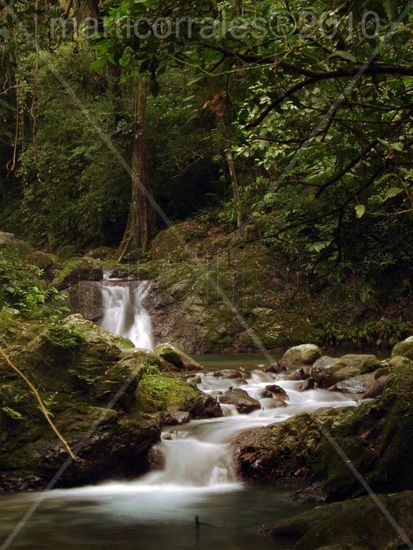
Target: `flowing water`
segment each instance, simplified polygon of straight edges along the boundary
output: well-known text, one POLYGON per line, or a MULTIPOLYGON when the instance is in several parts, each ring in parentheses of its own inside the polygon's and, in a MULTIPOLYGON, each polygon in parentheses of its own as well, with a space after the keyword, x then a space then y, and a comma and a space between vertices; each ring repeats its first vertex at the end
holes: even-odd
POLYGON ((138 283, 126 281, 127 282, 105 280, 102 285, 102 292, 104 316, 100 324, 103 328, 117 335, 122 336, 131 340, 137 348, 153 350, 153 345, 151 319, 143 304, 143 302, 150 289, 150 282, 144 281, 138 283))
MULTIPOLYGON (((218 398, 230 388, 240 388, 259 401, 261 408, 249 415, 239 414, 233 405, 222 405, 225 417, 196 421, 166 429, 156 449, 164 456, 165 463, 162 470, 152 472, 135 481, 128 482, 114 481, 95 486, 66 490, 56 490, 40 495, 20 495, 0 498, 0 536, 4 539, 33 503, 40 504, 13 542, 12 548, 90 548, 127 550, 136 548, 140 550, 210 548, 215 545, 232 550, 245 550, 274 548, 274 543, 259 536, 253 528, 257 525, 293 515, 305 509, 290 498, 297 487, 285 485, 281 488, 252 486, 239 481, 231 455, 230 442, 235 435, 247 429, 261 427, 282 421, 301 412, 326 407, 353 407, 358 403, 342 394, 322 390, 298 391, 297 382, 284 379, 279 375, 256 368, 258 357, 244 369, 241 379, 225 379, 219 371, 219 357, 215 357, 215 366, 198 377, 198 386, 202 391, 218 398), (262 396, 265 387, 275 383, 288 393, 287 407, 276 407, 273 400, 262 396), (200 517, 201 526, 196 527, 194 517, 200 517)), ((116 283, 102 286, 105 309, 102 327, 130 338, 141 347, 152 348, 150 319, 142 304, 149 285, 142 283, 136 286, 116 283)), ((237 367, 243 366, 242 356, 237 356, 237 367)), ((222 367, 229 366, 223 356, 222 367)))

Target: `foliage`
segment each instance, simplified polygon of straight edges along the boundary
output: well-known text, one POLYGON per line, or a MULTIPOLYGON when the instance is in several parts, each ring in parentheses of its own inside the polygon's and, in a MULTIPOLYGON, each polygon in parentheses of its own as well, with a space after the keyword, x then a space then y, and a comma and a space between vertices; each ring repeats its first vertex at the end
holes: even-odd
POLYGON ((408 336, 410 332, 405 322, 400 319, 382 319, 378 321, 372 321, 352 326, 348 326, 330 323, 323 326, 318 332, 318 341, 323 345, 331 346, 350 345, 356 348, 361 348, 371 346, 387 349, 391 347, 408 336))
MULTIPOLYGON (((0 308, 14 308, 26 319, 38 319, 47 317, 52 322, 57 320, 68 310, 58 302, 62 297, 55 288, 47 288, 43 277, 44 271, 33 263, 29 255, 22 253, 17 245, 0 249, 0 308)), ((12 322, 8 318, 7 324, 13 331, 12 322)))

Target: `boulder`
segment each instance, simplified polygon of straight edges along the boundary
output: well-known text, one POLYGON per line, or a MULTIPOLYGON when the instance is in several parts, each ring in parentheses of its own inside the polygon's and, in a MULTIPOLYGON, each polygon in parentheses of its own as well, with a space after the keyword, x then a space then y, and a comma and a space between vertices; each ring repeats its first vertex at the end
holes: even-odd
POLYGON ((389 367, 392 369, 396 369, 401 368, 403 369, 408 368, 413 368, 413 360, 408 359, 407 357, 401 356, 395 356, 390 359, 389 363, 389 367))
POLYGON ((315 508, 297 516, 283 520, 274 525, 261 527, 260 531, 271 537, 281 545, 286 542, 297 550, 321 550, 321 548, 338 549, 400 548, 402 543, 400 536, 400 531, 404 533, 405 540, 411 539, 413 535, 413 491, 406 491, 398 494, 380 495, 380 500, 387 514, 378 509, 375 501, 369 496, 343 502, 329 504, 324 506, 315 508), (399 529, 395 529, 389 524, 388 513, 399 529))
MULTIPOLYGON (((347 414, 329 429, 330 435, 374 491, 389 492, 408 489, 413 491, 413 471, 411 467, 413 460, 413 370, 409 364, 393 368, 381 393, 374 399, 362 403, 359 407, 349 410, 347 414)), ((363 495, 363 488, 328 440, 320 440, 313 462, 314 470, 314 479, 323 482, 323 489, 330 499, 341 499, 363 495)))
MULTIPOLYGON (((159 417, 147 417, 139 410, 136 393, 147 364, 147 359, 128 348, 128 341, 111 335, 80 316, 72 316, 64 321, 50 326, 34 323, 32 329, 34 335, 27 345, 22 338, 9 350, 14 362, 40 391, 54 421, 60 431, 79 458, 63 471, 57 480, 56 486, 73 486, 98 482, 109 478, 136 475, 145 471, 147 452, 160 436, 159 417)), ((2 443, 0 449, 0 491, 34 490, 44 487, 66 461, 68 454, 50 427, 40 410, 34 397, 23 381, 4 361, 0 361, 0 427, 2 443)))
POLYGON ((221 378, 225 380, 232 380, 236 383, 237 383, 241 384, 246 382, 246 373, 239 370, 233 369, 226 369, 218 371, 214 372, 214 377, 221 378))
POLYGON ((82 281, 101 281, 103 278, 103 268, 100 261, 87 256, 82 258, 73 258, 66 262, 65 266, 56 277, 53 282, 53 286, 59 290, 63 290, 82 281))
POLYGON ((312 378, 308 378, 308 379, 304 381, 297 386, 297 390, 301 392, 303 392, 311 390, 315 388, 315 380, 312 378))
POLYGON ((281 366, 288 369, 306 366, 313 365, 315 361, 321 357, 321 351, 319 347, 313 344, 303 344, 305 345, 296 346, 288 349, 280 361, 281 366))
POLYGON ((374 383, 361 398, 365 399, 374 399, 383 394, 386 387, 391 378, 389 374, 380 377, 376 379, 374 383))
POLYGON ((310 375, 315 381, 318 386, 324 388, 328 388, 347 379, 357 376, 370 373, 384 366, 374 355, 365 355, 349 354, 338 358, 334 358, 327 356, 323 356, 314 363, 310 375))
POLYGON ((158 345, 155 349, 154 352, 161 360, 172 368, 180 370, 202 370, 203 366, 194 359, 189 356, 171 344, 166 343, 158 345))
POLYGON ((275 385, 267 385, 263 393, 262 397, 266 398, 273 398, 282 401, 288 401, 289 397, 285 390, 281 387, 277 385, 273 384, 275 385))
POLYGON ((268 365, 263 368, 262 371, 267 373, 271 373, 278 374, 285 372, 286 368, 277 363, 273 363, 273 364, 268 365))
POLYGON ((242 478, 248 480, 273 483, 282 479, 297 477, 310 477, 313 471, 312 459, 315 455, 316 448, 323 435, 321 426, 329 427, 345 412, 339 409, 324 409, 311 414, 305 413, 276 424, 266 427, 247 431, 235 437, 232 442, 233 455, 242 478))
POLYGON ((411 360, 413 360, 413 337, 410 337, 405 340, 395 345, 392 352, 392 358, 398 356, 406 357, 407 358, 411 360))
POLYGON ((359 375, 342 381, 329 388, 331 391, 335 391, 350 394, 364 394, 370 390, 374 386, 376 381, 375 378, 374 373, 367 373, 369 374, 359 375))
POLYGON ((230 404, 235 406, 237 410, 241 414, 249 414, 257 410, 261 409, 261 405, 258 401, 253 398, 245 391, 241 389, 231 389, 222 396, 220 398, 220 402, 224 404, 230 404))
POLYGON ((103 308, 103 303, 101 286, 95 282, 86 281, 82 281, 69 287, 69 302, 71 311, 75 314, 77 313, 82 315, 85 319, 96 322, 102 318, 104 313, 103 308))
POLYGON ((151 414, 158 414, 162 423, 166 425, 177 424, 194 419, 219 417, 223 415, 220 405, 214 398, 200 391, 196 386, 185 381, 171 374, 164 374, 159 367, 149 367, 143 375, 138 387, 137 392, 138 409, 143 412, 151 414))

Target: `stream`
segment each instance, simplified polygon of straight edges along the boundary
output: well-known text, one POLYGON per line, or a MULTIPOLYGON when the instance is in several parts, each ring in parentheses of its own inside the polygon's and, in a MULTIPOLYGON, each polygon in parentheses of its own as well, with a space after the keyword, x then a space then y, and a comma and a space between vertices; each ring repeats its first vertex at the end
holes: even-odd
MULTIPOLYGON (((301 392, 296 389, 299 382, 287 380, 258 366, 262 358, 254 355, 228 355, 212 357, 206 369, 197 379, 198 387, 204 392, 216 397, 231 388, 240 388, 259 401, 262 408, 247 415, 238 413, 234 405, 221 404, 225 417, 192 421, 185 425, 169 427, 163 432, 161 441, 156 447, 165 457, 164 468, 129 482, 114 480, 100 485, 66 490, 55 490, 41 494, 22 494, 0 497, 0 537, 3 542, 33 504, 39 505, 12 543, 11 548, 80 548, 157 550, 162 549, 209 549, 215 544, 227 549, 241 550, 274 548, 274 543, 258 535, 254 529, 257 525, 278 520, 302 512, 306 507, 293 501, 292 495, 300 486, 289 483, 276 487, 253 486, 239 480, 231 456, 229 443, 235 435, 247 429, 260 427, 282 421, 299 413, 325 407, 350 407, 358 404, 346 395, 319 389, 301 392), (289 398, 286 407, 274 407, 273 399, 261 396, 266 386, 276 383, 285 390, 289 398), (243 379, 227 379, 220 376, 220 369, 230 367, 244 367, 243 379), (202 524, 196 528, 195 515, 202 524)), ((148 288, 140 286, 131 291, 128 286, 107 285, 103 291, 105 314, 102 325, 116 333, 131 337, 143 347, 152 348, 150 320, 141 303, 148 288)), ((277 548, 289 548, 276 544, 277 548)))

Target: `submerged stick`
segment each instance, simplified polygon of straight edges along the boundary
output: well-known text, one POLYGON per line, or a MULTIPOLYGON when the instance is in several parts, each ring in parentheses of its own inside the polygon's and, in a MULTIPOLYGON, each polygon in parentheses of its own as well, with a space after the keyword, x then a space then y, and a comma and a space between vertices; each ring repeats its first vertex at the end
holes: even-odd
POLYGON ((63 437, 58 429, 51 419, 50 417, 50 413, 44 404, 41 397, 39 392, 33 384, 29 379, 12 361, 0 345, 0 356, 2 356, 8 365, 22 378, 25 383, 29 388, 35 397, 39 404, 41 411, 55 434, 61 442, 67 451, 70 456, 73 460, 77 461, 79 460, 72 450, 65 438, 63 437))

